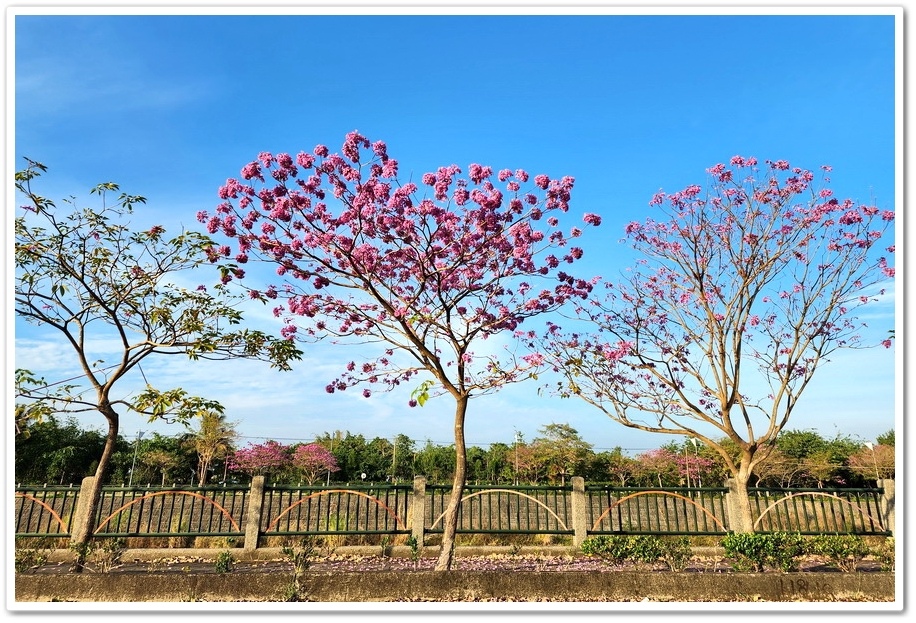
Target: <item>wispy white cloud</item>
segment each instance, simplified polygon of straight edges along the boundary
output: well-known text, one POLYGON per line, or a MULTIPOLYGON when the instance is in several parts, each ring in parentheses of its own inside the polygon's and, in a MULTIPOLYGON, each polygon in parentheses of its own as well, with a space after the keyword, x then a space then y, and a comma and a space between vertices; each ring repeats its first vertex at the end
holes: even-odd
POLYGON ((206 80, 191 83, 174 80, 171 76, 153 76, 135 61, 110 57, 94 61, 93 65, 101 63, 105 71, 85 72, 86 59, 79 55, 68 58, 33 58, 19 62, 16 71, 16 102, 17 118, 39 118, 51 116, 59 118, 82 113, 98 114, 107 110, 116 111, 120 114, 147 110, 160 112, 164 110, 176 109, 209 96, 206 80))

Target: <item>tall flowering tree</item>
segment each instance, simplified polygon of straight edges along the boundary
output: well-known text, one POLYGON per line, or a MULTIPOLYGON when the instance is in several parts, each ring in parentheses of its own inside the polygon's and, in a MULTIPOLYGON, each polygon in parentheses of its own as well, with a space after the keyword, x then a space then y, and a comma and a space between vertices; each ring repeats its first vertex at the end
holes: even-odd
POLYGON ((254 476, 266 476, 279 474, 289 469, 292 464, 292 453, 290 447, 273 440, 269 440, 260 444, 251 444, 232 453, 229 459, 229 468, 234 471, 239 471, 254 476))
POLYGON ((320 476, 340 471, 336 458, 328 449, 317 443, 298 445, 293 452, 292 461, 293 466, 300 471, 308 484, 314 483, 320 476))
MULTIPOLYGON (((450 569, 458 511, 466 476, 465 419, 469 399, 527 378, 540 363, 538 356, 516 357, 510 349, 482 349, 487 338, 515 333, 526 319, 555 310, 571 299, 586 297, 593 284, 572 277, 560 269, 582 257, 582 250, 568 242, 582 232, 577 227, 564 235, 556 215, 568 211, 573 177, 554 179, 520 170, 493 171, 490 167, 471 163, 465 177, 457 165, 446 166, 422 175, 420 183, 398 181, 398 162, 388 155, 386 145, 353 132, 347 135, 339 155, 322 145, 297 155, 264 153, 241 169, 241 179, 229 179, 219 191, 222 201, 213 212, 197 215, 213 235, 219 232, 235 241, 235 247, 213 247, 212 260, 220 263, 224 281, 243 278, 246 263, 259 259, 275 264, 279 281, 251 291, 254 297, 277 301, 276 315, 286 321, 281 333, 307 341, 328 338, 350 343, 381 345, 378 356, 348 363, 341 375, 326 386, 329 394, 363 383, 388 390, 408 381, 414 384, 411 406, 421 405, 433 394, 448 394, 455 400, 454 432, 457 457, 452 493, 445 516, 443 543, 437 569, 450 569)), ((585 222, 598 226, 599 216, 586 214, 585 222)))
POLYGON ((746 486, 756 467, 766 459, 816 371, 836 349, 867 345, 860 336, 856 310, 877 300, 895 273, 888 259, 895 247, 881 242, 895 218, 892 212, 834 197, 827 177, 818 182, 814 173, 781 161, 758 163, 754 158, 734 157, 729 164, 711 167, 706 191, 696 184, 673 194, 658 193, 650 202, 665 218, 628 224, 626 234, 644 258, 620 283, 607 283, 607 294, 580 308, 583 325, 562 328, 553 324, 541 346, 565 378, 559 388, 562 395, 580 397, 626 427, 697 438, 720 456, 735 482, 739 511, 733 529, 750 532, 754 526, 746 486))
MULTIPOLYGON (((145 204, 145 198, 120 192, 116 183, 101 183, 90 192, 99 197, 96 206, 77 205, 75 198, 59 205, 38 193, 36 180, 48 169, 43 164, 28 159, 28 166, 15 174, 15 186, 23 211, 15 218, 15 315, 45 334, 60 337, 83 375, 67 385, 41 379, 24 370, 16 373, 17 421, 53 412, 98 412, 107 422, 106 444, 98 462, 85 522, 74 527, 71 539, 76 544, 86 544, 92 536, 101 487, 117 444, 121 412, 128 409, 151 418, 187 422, 204 413, 223 412, 220 403, 190 394, 183 388, 162 389, 149 385, 135 396, 118 389, 150 359, 178 355, 195 359, 258 358, 284 370, 302 354, 290 341, 242 328, 243 318, 237 298, 221 288, 188 290, 175 284, 177 278, 190 277, 195 269, 207 263, 205 251, 213 242, 198 232, 182 232, 170 238, 161 225, 138 231, 129 225, 135 206, 145 204)), ((72 569, 82 571, 84 559, 81 553, 72 569)))

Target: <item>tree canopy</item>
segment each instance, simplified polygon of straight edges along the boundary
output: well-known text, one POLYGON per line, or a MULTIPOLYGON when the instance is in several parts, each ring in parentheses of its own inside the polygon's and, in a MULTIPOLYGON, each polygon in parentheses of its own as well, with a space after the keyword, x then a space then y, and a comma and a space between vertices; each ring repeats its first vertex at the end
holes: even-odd
MULTIPOLYGON (((532 335, 532 343, 547 353, 563 379, 558 386, 559 395, 580 397, 623 425, 645 431, 694 437, 718 453, 737 482, 740 497, 756 466, 766 459, 815 373, 836 349, 868 345, 856 314, 861 307, 878 301, 895 272, 889 260, 895 246, 879 247, 894 218, 893 211, 836 197, 828 186, 830 167, 823 167, 821 180, 812 172, 782 160, 761 162, 736 155, 729 163, 710 167, 706 189, 696 183, 674 193, 658 192, 649 203, 663 218, 631 222, 624 231, 641 259, 619 280, 605 279, 605 296, 595 294, 579 309, 578 322, 554 323, 542 340, 532 335), (726 439, 739 450, 733 453, 718 440, 726 439)), ((748 520, 749 503, 741 505, 748 520)))

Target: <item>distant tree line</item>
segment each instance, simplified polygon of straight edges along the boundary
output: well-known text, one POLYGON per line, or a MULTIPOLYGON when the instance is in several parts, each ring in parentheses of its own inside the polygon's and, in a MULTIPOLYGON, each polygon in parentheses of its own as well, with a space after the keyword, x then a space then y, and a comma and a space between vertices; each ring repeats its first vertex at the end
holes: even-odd
MULTIPOLYGON (((450 483, 455 466, 454 447, 414 440, 405 435, 370 438, 347 431, 324 432, 311 442, 283 444, 273 440, 240 446, 233 426, 217 416, 203 419, 198 429, 171 436, 152 433, 129 438, 119 436, 106 484, 147 485, 245 483, 254 475, 265 475, 273 483, 351 483, 410 482, 415 475, 425 475, 431 483, 450 483)), ((621 448, 597 451, 570 425, 553 423, 540 427, 538 436, 528 442, 519 434, 513 444, 493 443, 486 447, 468 447, 468 482, 475 484, 567 484, 571 476, 583 476, 587 481, 639 487, 722 486, 729 472, 714 453, 688 438, 631 457, 621 448)), ((753 485, 781 487, 860 487, 895 476, 894 430, 879 435, 874 442, 862 442, 841 434, 829 439, 812 430, 792 430, 781 433, 774 450, 754 474, 753 485)), ((15 481, 20 484, 79 485, 83 477, 93 475, 106 437, 101 431, 81 428, 74 418, 62 421, 52 415, 32 424, 15 441, 15 481)))

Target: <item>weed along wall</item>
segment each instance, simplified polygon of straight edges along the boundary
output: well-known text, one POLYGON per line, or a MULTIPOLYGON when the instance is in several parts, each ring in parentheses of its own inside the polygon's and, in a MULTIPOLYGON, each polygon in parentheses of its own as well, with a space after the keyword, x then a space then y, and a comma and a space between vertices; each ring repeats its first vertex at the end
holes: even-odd
MULTIPOLYGON (((255 477, 250 485, 199 487, 104 487, 95 523, 95 538, 126 538, 130 547, 182 547, 231 546, 253 551, 278 538, 318 535, 377 540, 385 536, 415 539, 420 546, 435 542, 442 530, 442 518, 450 491, 448 486, 427 484, 425 477, 417 477, 412 484, 349 486, 282 486, 267 484, 263 477, 255 477)), ((587 483, 575 476, 567 486, 467 486, 461 506, 458 535, 529 535, 577 547, 591 536, 605 534, 653 534, 705 536, 725 536, 732 523, 730 487, 696 487, 641 489, 587 483)), ((755 530, 762 532, 791 531, 809 534, 827 533, 890 536, 894 534, 895 481, 882 479, 874 489, 751 489, 757 515, 755 530)), ((18 487, 15 494, 16 539, 49 538, 68 539, 76 527, 89 520, 79 502, 91 488, 93 478, 87 478, 80 489, 61 487, 18 487)))

